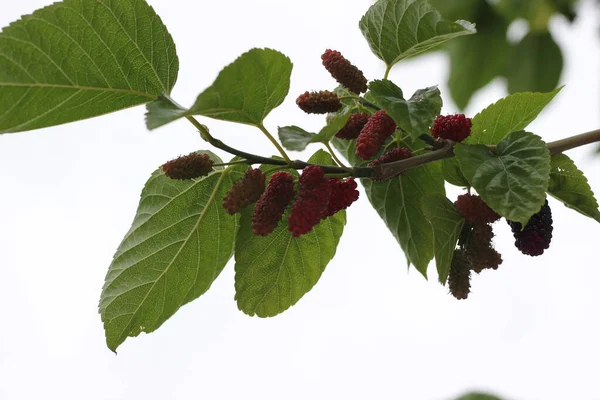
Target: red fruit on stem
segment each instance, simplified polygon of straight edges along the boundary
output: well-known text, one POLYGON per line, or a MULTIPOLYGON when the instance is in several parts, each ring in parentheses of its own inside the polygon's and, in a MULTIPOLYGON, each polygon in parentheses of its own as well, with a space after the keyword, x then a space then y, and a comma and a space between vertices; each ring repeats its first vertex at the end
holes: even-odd
POLYGON ((266 188, 258 200, 254 209, 252 221, 252 227, 254 235, 264 236, 268 235, 276 228, 284 213, 287 207, 292 200, 294 195, 294 179, 292 175, 286 172, 278 172, 272 175, 266 188))
POLYGON ((470 118, 466 118, 464 114, 454 114, 456 115, 439 116, 435 119, 433 127, 431 128, 431 132, 435 138, 453 140, 451 141, 460 142, 470 136, 472 123, 470 118))
POLYGON ((337 51, 328 49, 321 57, 324 66, 330 73, 334 79, 353 93, 359 94, 367 91, 367 81, 362 71, 352 64, 337 51))

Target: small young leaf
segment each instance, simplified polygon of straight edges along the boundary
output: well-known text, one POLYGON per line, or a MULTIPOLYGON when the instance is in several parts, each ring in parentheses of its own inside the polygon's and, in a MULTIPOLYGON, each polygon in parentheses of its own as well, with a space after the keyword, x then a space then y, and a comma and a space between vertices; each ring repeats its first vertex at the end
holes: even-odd
POLYGON ((278 135, 280 140, 282 144, 287 150, 296 151, 302 151, 306 148, 309 143, 313 142, 316 137, 315 133, 308 132, 301 128, 296 126, 285 126, 278 128, 278 135))
POLYGON ((550 179, 550 155, 547 147, 540 137, 528 132, 521 131, 510 134, 498 143, 496 154, 492 154, 485 145, 470 145, 459 143, 455 145, 455 154, 464 175, 471 185, 491 208, 502 216, 511 221, 520 222, 524 227, 531 216, 539 211, 544 203, 550 179))
MULTIPOLYGON (((289 211, 285 213, 277 228, 269 235, 264 237, 254 235, 251 227, 252 209, 248 208, 242 212, 235 250, 235 278, 236 298, 239 309, 250 316, 269 317, 281 313, 293 305, 315 286, 329 262, 334 256, 346 222, 346 211, 341 211, 319 223, 311 232, 296 238, 292 236, 287 227, 287 219, 289 211)), ((325 152, 320 150, 308 160, 312 163, 333 165, 333 159, 325 152)))
POLYGON ((423 203, 423 210, 429 221, 433 227, 434 237, 434 250, 439 279, 440 283, 445 285, 448 275, 456 246, 465 220, 458 214, 454 205, 447 197, 440 195, 432 195, 424 198, 423 203))
POLYGON ((289 90, 292 64, 289 58, 280 52, 270 49, 261 49, 255 48, 243 54, 220 72, 214 83, 202 93, 198 97, 195 103, 188 113, 195 115, 201 115, 217 119, 253 125, 260 125, 269 112, 281 104, 287 95, 289 90))
POLYGON ((410 134, 411 137, 416 138, 420 135, 428 132, 436 117, 440 114, 442 106, 442 101, 439 89, 436 87, 430 87, 416 91, 409 100, 405 100, 401 89, 391 81, 387 80, 374 80, 369 85, 369 90, 378 105, 384 109, 395 121, 401 129, 410 134))
POLYGON ((552 100, 562 88, 559 88, 551 92, 545 93, 519 93, 508 96, 489 106, 474 117, 472 121, 472 133, 465 143, 478 144, 495 145, 511 132, 519 131, 525 129, 552 100))
POLYGON ((331 115, 331 118, 328 119, 326 126, 322 128, 316 136, 313 141, 316 142, 328 143, 335 135, 339 131, 344 127, 348 120, 352 112, 348 111, 342 114, 331 115))
POLYGON ((559 81, 563 66, 563 59, 562 52, 550 33, 546 31, 544 32, 531 32, 524 37, 516 46, 510 59, 512 61, 509 65, 507 73, 508 91, 512 93, 528 91, 533 92, 546 92, 555 89, 559 81))
POLYGON ((94 117, 152 101, 162 93, 170 93, 178 75, 178 60, 172 38, 156 13, 144 0, 95 1, 65 0, 40 9, 5 28, 0 34, 0 110, 0 133, 26 131, 94 117))
POLYGON ((563 154, 557 154, 551 157, 551 166, 550 183, 548 189, 548 193, 557 199, 561 201, 568 207, 573 209, 586 216, 594 219, 600 223, 600 212, 598 208, 598 204, 583 172, 579 170, 571 159, 567 156, 563 154))
POLYGON ((376 56, 386 63, 388 70, 395 64, 401 60, 427 50, 448 40, 456 37, 475 33, 474 25, 466 21, 451 22, 444 20, 436 10, 424 0, 378 0, 361 19, 359 26, 371 49, 376 56))
MULTIPOLYGON (((157 329, 182 306, 206 292, 231 257, 239 218, 230 216, 221 205, 222 200, 235 180, 243 176, 245 165, 218 170, 201 179, 185 181, 173 180, 166 177, 160 168, 154 172, 142 192, 139 206, 131 228, 120 245, 109 268, 103 288, 99 307, 106 334, 107 346, 114 351, 128 337, 133 337, 142 332, 151 332, 157 329)), ((205 151, 217 162, 221 162, 219 158, 211 153, 205 151)))

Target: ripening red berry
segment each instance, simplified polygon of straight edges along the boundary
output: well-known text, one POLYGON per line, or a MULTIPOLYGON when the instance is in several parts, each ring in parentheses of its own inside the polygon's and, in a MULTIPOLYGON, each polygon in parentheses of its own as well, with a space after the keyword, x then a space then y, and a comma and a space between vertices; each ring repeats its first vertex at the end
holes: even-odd
POLYGON ((292 234, 293 237, 298 237, 311 231, 313 227, 321 221, 327 209, 332 188, 328 183, 321 168, 315 165, 305 167, 299 179, 299 188, 298 195, 288 219, 288 229, 292 234))
POLYGON ((466 118, 464 114, 454 114, 456 115, 439 116, 435 119, 433 127, 431 128, 431 132, 434 137, 438 139, 448 139, 456 142, 460 142, 470 136, 472 123, 470 118, 466 118))
POLYGON ((257 201, 265 189, 265 177, 261 170, 250 168, 245 173, 244 177, 235 182, 228 192, 223 201, 223 205, 227 212, 233 215, 249 205, 257 201))
POLYGON ((522 223, 507 221, 511 227, 515 240, 515 246, 524 254, 532 256, 538 256, 544 253, 549 247, 552 237, 553 228, 552 223, 553 223, 551 211, 547 199, 540 211, 531 217, 524 229, 522 229, 522 223))
POLYGON ((278 172, 272 175, 265 190, 258 200, 254 209, 252 221, 252 227, 254 235, 264 236, 268 235, 276 228, 284 213, 287 207, 292 200, 294 195, 294 179, 292 175, 286 172, 278 172))
POLYGON ((502 262, 502 256, 493 248, 492 239, 494 235, 492 227, 488 224, 479 223, 472 226, 472 230, 470 234, 469 240, 465 243, 464 248, 472 270, 477 273, 479 273, 484 269, 492 269, 496 270, 502 262))
POLYGON ((356 144, 356 154, 360 157, 365 160, 371 159, 377 154, 387 138, 391 136, 396 131, 396 125, 392 118, 382 109, 370 117, 358 136, 356 144))
MULTIPOLYGON (((395 148, 385 153, 378 158, 372 161, 368 165, 369 167, 373 167, 377 165, 407 159, 413 156, 412 152, 408 148, 402 147, 400 148, 395 148)), ((373 177, 372 180, 377 181, 381 181, 384 180, 378 177, 373 177)), ((390 176, 388 179, 392 178, 394 176, 390 176)))
POLYGON ((335 93, 329 91, 309 92, 308 91, 297 97, 296 103, 305 113, 324 114, 338 111, 342 108, 342 104, 338 97, 335 93))
POLYGON ((162 169, 165 175, 171 179, 184 180, 194 179, 200 177, 208 175, 213 169, 213 160, 206 154, 191 153, 191 154, 174 159, 162 165, 162 169))
POLYGON ((451 294, 459 300, 467 298, 470 292, 470 278, 471 272, 469 262, 463 250, 455 250, 448 277, 448 286, 451 294))
POLYGON ((341 139, 345 139, 349 140, 357 138, 370 117, 370 114, 366 113, 355 113, 351 114, 347 122, 341 130, 337 132, 335 136, 341 139))
POLYGON ((480 196, 467 193, 466 194, 460 195, 454 203, 457 211, 468 223, 481 223, 483 224, 492 223, 500 219, 500 216, 487 205, 480 196))
POLYGON ((352 177, 344 181, 337 179, 328 179, 327 183, 331 188, 331 192, 326 211, 324 212, 323 219, 333 215, 342 210, 347 208, 355 201, 359 198, 359 193, 357 189, 357 183, 352 177))
POLYGON ((324 66, 330 73, 334 79, 353 93, 359 94, 367 91, 367 80, 362 71, 352 64, 337 51, 328 49, 321 57, 324 66))

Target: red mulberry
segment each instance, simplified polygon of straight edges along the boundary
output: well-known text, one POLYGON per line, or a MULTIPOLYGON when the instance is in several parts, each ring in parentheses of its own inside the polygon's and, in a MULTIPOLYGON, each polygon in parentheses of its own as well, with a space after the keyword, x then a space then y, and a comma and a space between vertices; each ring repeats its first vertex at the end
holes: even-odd
POLYGON ((470 266, 464 251, 460 250, 455 250, 448 277, 448 286, 452 295, 459 300, 467 298, 470 292, 470 266))
POLYGON ((350 140, 355 139, 359 136, 360 132, 367 122, 371 115, 367 113, 355 113, 351 114, 347 122, 343 128, 334 135, 338 138, 350 140))
POLYGON ((327 209, 332 188, 328 183, 324 176, 324 171, 318 166, 313 165, 305 167, 299 179, 299 190, 298 195, 288 219, 288 228, 294 237, 298 237, 311 231, 313 227, 321 221, 327 209))
POLYGON ((481 223, 483 224, 492 223, 498 220, 501 217, 487 205, 480 196, 476 195, 467 194, 459 195, 454 204, 458 213, 465 218, 466 222, 478 224, 481 223))
POLYGON ((338 111, 342 108, 342 104, 338 97, 335 93, 329 91, 311 92, 308 91, 297 98, 296 103, 305 113, 324 114, 338 111))
POLYGON ((227 212, 233 215, 249 205, 257 201, 265 189, 265 177, 260 169, 254 169, 250 168, 245 174, 243 178, 239 179, 231 188, 228 192, 223 201, 223 205, 227 212))
POLYGON ((511 227, 515 240, 515 246, 524 254, 532 256, 538 256, 544 253, 544 250, 548 249, 552 238, 553 226, 551 210, 546 199, 546 201, 540 211, 532 216, 523 231, 521 223, 517 222, 507 221, 511 227))
POLYGON ((328 49, 321 57, 324 66, 330 73, 336 81, 352 92, 359 94, 367 91, 367 80, 362 72, 355 66, 342 56, 340 52, 328 49))
MULTIPOLYGON (((380 164, 383 164, 410 158, 413 156, 412 152, 407 148, 403 147, 401 148, 395 148, 385 153, 378 158, 370 162, 368 166, 373 167, 380 164)), ((384 180, 377 177, 375 177, 371 180, 379 181, 384 180)))
POLYGON ((371 159, 376 155, 386 139, 392 135, 396 129, 396 125, 392 118, 388 116, 384 109, 371 116, 361 131, 357 139, 356 146, 356 154, 360 157, 365 160, 371 159))
POLYGON ((271 176, 269 183, 263 193, 258 200, 254 210, 252 221, 252 228, 255 235, 264 236, 268 235, 276 228, 284 213, 286 208, 293 198, 294 194, 294 179, 292 175, 286 172, 277 172, 271 176))
POLYGON ((343 181, 336 179, 330 179, 326 182, 331 188, 331 192, 326 210, 323 216, 323 219, 334 215, 339 211, 347 208, 355 201, 359 198, 359 193, 357 189, 357 182, 351 178, 349 180, 343 181))
POLYGON ((184 180, 193 179, 208 175, 213 169, 213 160, 208 155, 203 154, 192 153, 186 156, 181 156, 162 165, 162 169, 165 175, 171 179, 184 180))
POLYGON ((472 123, 470 118, 466 118, 464 114, 454 114, 456 115, 439 116, 435 119, 433 127, 431 128, 431 132, 435 138, 448 139, 456 142, 460 142, 470 136, 472 123))

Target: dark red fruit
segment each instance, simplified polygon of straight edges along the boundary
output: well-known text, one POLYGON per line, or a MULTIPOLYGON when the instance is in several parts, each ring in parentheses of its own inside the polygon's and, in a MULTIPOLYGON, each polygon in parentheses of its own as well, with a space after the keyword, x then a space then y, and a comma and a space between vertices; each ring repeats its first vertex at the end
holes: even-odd
POLYGON ((343 128, 334 135, 338 138, 350 140, 355 139, 359 136, 360 132, 370 117, 370 114, 366 113, 355 113, 351 114, 347 122, 343 128))
POLYGON ((305 167, 299 179, 299 190, 298 195, 288 219, 288 228, 294 238, 312 231, 313 227, 321 221, 324 216, 327 209, 332 188, 328 183, 324 175, 324 171, 316 165, 305 167))
POLYGON ((271 233, 277 226, 294 195, 294 179, 292 175, 286 172, 278 172, 272 175, 265 190, 258 200, 253 213, 252 224, 253 234, 261 236, 265 236, 271 233))
POLYGON ((326 210, 323 216, 323 219, 333 215, 342 210, 347 208, 355 201, 359 198, 359 193, 357 189, 357 183, 352 177, 344 181, 337 179, 328 179, 327 183, 331 188, 331 192, 326 210))
POLYGON ((305 113, 324 114, 338 111, 342 108, 342 104, 338 97, 335 93, 329 91, 311 92, 307 91, 297 98, 296 103, 305 113))
POLYGON ((469 262, 463 250, 455 250, 448 277, 448 286, 451 294, 459 300, 467 298, 470 292, 470 278, 471 272, 469 262))
POLYGON ((431 128, 431 132, 435 138, 452 140, 453 141, 460 142, 470 136, 472 123, 470 118, 466 118, 464 114, 454 114, 456 115, 439 116, 435 119, 433 127, 431 128))
POLYGON ((454 203, 457 211, 467 222, 476 224, 483 223, 483 224, 492 223, 500 219, 500 216, 487 205, 480 196, 467 193, 466 194, 460 195, 454 203))
POLYGON ((265 177, 261 170, 250 168, 245 173, 244 177, 235 182, 235 183, 228 192, 223 201, 223 205, 227 212, 233 215, 249 205, 257 201, 264 191, 265 189, 265 177))
POLYGON ((396 125, 392 118, 382 109, 370 117, 358 136, 356 144, 356 154, 363 159, 366 160, 373 158, 379 151, 385 140, 393 134, 396 129, 396 125))
POLYGON ((321 57, 325 67, 338 82, 352 92, 359 94, 367 91, 367 80, 364 76, 363 72, 361 71, 342 56, 340 52, 328 49, 321 57))
POLYGON ((167 177, 178 180, 188 180, 208 175, 213 169, 213 160, 208 155, 204 154, 192 153, 188 155, 179 157, 162 165, 162 170, 167 177))

